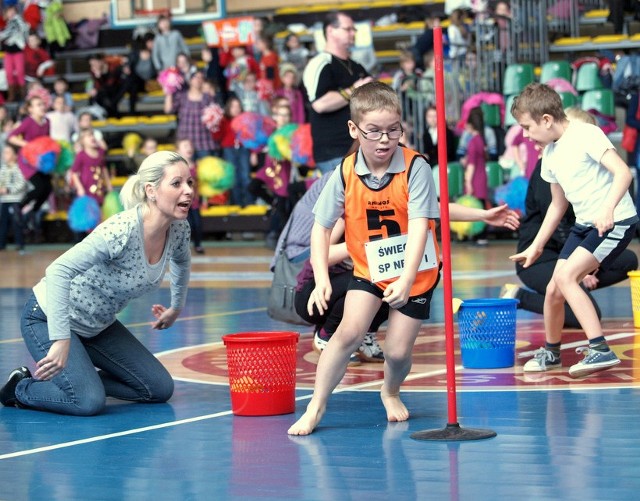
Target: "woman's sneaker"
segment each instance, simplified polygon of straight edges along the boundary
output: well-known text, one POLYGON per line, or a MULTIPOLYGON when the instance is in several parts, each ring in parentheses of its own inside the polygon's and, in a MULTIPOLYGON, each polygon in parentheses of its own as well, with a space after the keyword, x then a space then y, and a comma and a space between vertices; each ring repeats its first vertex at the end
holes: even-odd
POLYGON ((28 368, 23 366, 12 371, 6 384, 0 390, 0 403, 5 406, 10 407, 21 406, 16 397, 15 392, 17 385, 20 381, 26 378, 31 378, 32 376, 28 368))
POLYGON ((534 357, 523 365, 523 372, 542 372, 561 367, 561 361, 560 357, 544 347, 542 347, 534 352, 534 357))
POLYGON ((572 377, 582 377, 598 371, 604 370, 613 366, 618 365, 620 361, 613 351, 609 350, 605 352, 598 351, 587 346, 575 348, 577 354, 585 353, 584 359, 569 368, 569 375, 572 377))
POLYGON ((376 339, 376 332, 367 332, 358 352, 359 358, 364 362, 376 362, 380 363, 384 362, 384 356, 383 351, 376 339))

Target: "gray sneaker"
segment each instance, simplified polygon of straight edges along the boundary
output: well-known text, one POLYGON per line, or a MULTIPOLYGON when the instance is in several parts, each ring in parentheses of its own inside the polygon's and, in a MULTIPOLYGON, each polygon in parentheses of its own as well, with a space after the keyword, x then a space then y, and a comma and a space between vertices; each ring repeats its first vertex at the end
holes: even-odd
POLYGON ((525 363, 523 367, 523 372, 542 372, 561 367, 561 359, 552 352, 544 347, 542 347, 534 352, 534 357, 525 363))
POLYGON ((359 358, 364 362, 376 362, 380 363, 384 362, 384 355, 382 349, 376 339, 374 332, 367 332, 363 341, 358 351, 359 358))
POLYGON ((620 361, 613 351, 601 352, 586 346, 576 348, 576 354, 585 353, 584 359, 569 368, 569 375, 572 377, 582 377, 598 371, 604 370, 608 368, 619 364, 620 361))

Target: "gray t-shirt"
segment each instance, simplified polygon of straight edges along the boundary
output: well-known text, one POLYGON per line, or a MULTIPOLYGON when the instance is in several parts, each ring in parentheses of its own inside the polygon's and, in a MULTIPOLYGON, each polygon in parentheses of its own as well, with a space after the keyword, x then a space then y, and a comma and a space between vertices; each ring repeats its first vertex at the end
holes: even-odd
MULTIPOLYGON (((408 219, 422 218, 439 219, 440 215, 435 185, 429 164, 423 158, 419 157, 413 163, 411 175, 408 182, 409 195, 408 206, 408 219)), ((316 222, 326 228, 332 228, 340 217, 344 215, 345 193, 341 175, 337 171, 328 181, 318 199, 313 210, 316 222)), ((406 169, 402 149, 398 147, 391 159, 389 167, 385 173, 379 178, 373 176, 366 165, 362 151, 358 151, 355 167, 355 172, 369 188, 378 189, 387 185, 393 174, 402 172, 406 169)))
POLYGON ((116 315, 133 299, 148 293, 160 287, 168 265, 170 265, 171 307, 181 309, 185 304, 190 272, 190 228, 187 221, 175 221, 170 225, 163 253, 158 263, 151 265, 145 255, 141 207, 138 207, 116 214, 101 224, 83 240, 54 261, 46 270, 46 275, 33 289, 40 306, 48 318, 49 338, 53 340, 69 338, 71 331, 81 336, 90 337, 97 335, 116 320, 116 315))

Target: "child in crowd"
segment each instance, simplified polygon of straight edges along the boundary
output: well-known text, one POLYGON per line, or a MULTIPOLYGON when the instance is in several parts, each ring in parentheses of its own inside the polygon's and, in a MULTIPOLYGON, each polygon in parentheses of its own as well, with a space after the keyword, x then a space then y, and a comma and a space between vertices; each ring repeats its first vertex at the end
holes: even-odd
POLYGON ((0 151, 3 151, 8 136, 11 131, 15 126, 15 123, 12 117, 8 112, 5 106, 0 105, 0 151))
POLYGON ((267 80, 271 82, 273 90, 275 90, 281 87, 280 76, 278 66, 278 55, 273 49, 273 38, 262 33, 258 38, 255 45, 256 48, 260 54, 259 66, 260 70, 258 75, 260 80, 267 80))
POLYGON ((71 141, 76 145, 76 151, 79 151, 78 145, 78 141, 81 133, 86 130, 90 130, 93 134, 96 139, 98 145, 101 149, 106 151, 108 149, 103 133, 99 130, 93 128, 92 123, 93 116, 88 112, 82 112, 78 117, 77 127, 77 131, 73 133, 71 137, 71 141))
POLYGON ((126 153, 125 164, 125 168, 127 172, 127 175, 135 174, 144 160, 150 155, 158 150, 158 143, 156 139, 152 137, 145 137, 138 151, 133 148, 128 150, 126 153))
POLYGON ((71 141, 71 137, 77 127, 77 121, 75 116, 67 107, 63 96, 57 96, 53 98, 52 111, 47 112, 46 116, 50 123, 50 136, 56 140, 71 141))
MULTIPOLYGON (((260 198, 272 207, 269 228, 266 238, 267 247, 274 249, 279 235, 287 220, 289 211, 288 195, 288 186, 290 181, 292 167, 291 162, 285 159, 277 160, 266 154, 264 164, 256 173, 255 177, 249 183, 248 190, 254 198, 260 198)), ((277 130, 291 123, 291 109, 287 104, 274 107, 273 112, 273 118, 276 123, 277 130)))
POLYGON ((596 125, 567 120, 560 96, 546 84, 533 83, 528 85, 514 101, 511 112, 531 140, 542 150, 541 178, 550 183, 552 200, 536 237, 526 249, 510 257, 513 261, 522 263, 524 268, 531 266, 540 256, 570 203, 575 213, 576 221, 560 254, 545 296, 544 309, 546 342, 524 366, 524 372, 540 372, 561 367, 561 336, 565 313, 564 302, 568 303, 585 333, 589 344, 577 348, 577 353, 584 353, 584 358, 569 368, 569 376, 580 377, 617 365, 621 362, 607 344, 595 307, 580 285, 585 276, 599 269, 607 270, 612 263, 624 250, 634 236, 638 218, 634 204, 628 191, 632 178, 629 168, 616 152, 610 140, 596 125))
MULTIPOLYGON (((465 128, 472 137, 468 143, 466 155, 460 160, 465 169, 464 180, 465 194, 474 196, 482 202, 483 207, 487 207, 489 202, 488 183, 486 169, 486 149, 483 134, 484 126, 482 113, 480 109, 480 112, 470 113, 465 128)), ((488 244, 485 231, 475 237, 477 245, 483 246, 488 244)))
POLYGON ((16 5, 10 5, 5 8, 4 18, 6 22, 6 26, 0 33, 0 39, 3 43, 4 53, 4 65, 8 87, 8 102, 20 101, 24 95, 25 85, 25 65, 24 52, 27 42, 29 28, 20 15, 16 5))
POLYGON ((322 315, 331 293, 328 271, 328 265, 331 230, 340 217, 344 215, 346 244, 354 265, 353 277, 346 296, 343 319, 319 358, 313 395, 305 413, 287 432, 292 435, 306 435, 312 433, 322 418, 330 395, 344 376, 350 357, 360 346, 368 328, 383 302, 389 305, 389 324, 385 343, 384 382, 380 391, 388 421, 406 421, 410 413, 400 399, 400 386, 410 371, 413 346, 423 320, 429 318, 431 296, 439 278, 439 254, 435 231, 435 219, 439 218, 437 195, 427 160, 417 152, 398 146, 402 135, 400 103, 397 94, 388 86, 379 82, 371 82, 357 88, 351 96, 348 126, 351 137, 360 141, 359 150, 344 159, 336 175, 332 175, 323 190, 314 209, 315 219, 311 237, 311 258, 316 286, 309 299, 308 308, 310 314, 316 309, 322 315), (378 254, 365 252, 366 242, 377 242, 388 247, 405 245, 404 266, 399 275, 375 276, 380 264, 377 260, 368 261, 368 256, 378 254), (384 207, 383 211, 371 207, 384 207))
POLYGON ((26 46, 24 50, 25 68, 25 74, 26 78, 42 78, 45 76, 50 76, 55 74, 55 63, 51 58, 50 54, 46 50, 41 47, 41 39, 37 33, 31 32, 28 37, 26 46))
POLYGON ((219 131, 214 135, 221 144, 224 160, 234 165, 235 169, 235 183, 232 189, 232 203, 243 206, 249 205, 250 199, 248 188, 250 180, 250 151, 238 141, 236 135, 231 126, 231 122, 234 117, 238 116, 243 112, 242 103, 237 97, 230 97, 225 105, 224 115, 220 125, 219 131))
POLYGON ((243 46, 237 46, 227 50, 220 51, 220 64, 224 69, 223 74, 227 82, 227 89, 233 91, 242 86, 242 80, 247 73, 251 73, 258 74, 260 70, 259 65, 253 57, 247 54, 247 48, 243 46))
MULTIPOLYGON (((78 197, 89 196, 95 199, 101 207, 103 203, 105 195, 112 190, 111 181, 106 163, 105 150, 101 149, 91 129, 80 132, 78 142, 81 150, 77 152, 73 165, 70 170, 71 183, 71 188, 74 189, 78 197)), ((76 235, 76 241, 79 242, 86 234, 76 235)))
POLYGON ((53 91, 51 97, 52 101, 57 96, 63 97, 67 110, 72 111, 74 107, 74 104, 72 95, 69 91, 69 85, 67 81, 64 77, 58 77, 55 81, 53 85, 53 91))
POLYGON ((14 146, 7 144, 2 151, 2 163, 0 167, 0 250, 4 250, 6 246, 8 233, 11 226, 15 243, 20 254, 24 254, 24 239, 20 203, 27 192, 28 187, 25 179, 18 165, 17 158, 17 151, 14 146))
POLYGON ((262 99, 261 99, 257 89, 257 81, 256 74, 249 72, 244 75, 240 86, 235 86, 232 90, 241 101, 243 110, 249 112, 253 112, 268 116, 270 114, 269 103, 262 99))
POLYGON ((191 228, 191 238, 194 244, 195 252, 203 255, 205 251, 202 245, 203 230, 202 219, 200 212, 200 198, 197 187, 197 166, 194 160, 194 149, 190 139, 184 139, 179 139, 176 144, 176 150, 187 162, 189 166, 190 174, 195 183, 192 185, 193 191, 193 196, 187 219, 191 228))
POLYGON ((413 53, 409 50, 404 50, 400 52, 399 61, 399 68, 393 75, 392 87, 399 95, 402 101, 400 102, 404 102, 404 97, 408 91, 416 89, 416 81, 422 73, 420 70, 416 70, 416 62, 413 53))
MULTIPOLYGON (((50 135, 50 124, 46 117, 46 109, 44 101, 39 97, 31 97, 26 102, 28 116, 24 118, 20 124, 9 133, 7 142, 18 148, 28 147, 29 142, 39 137, 50 135)), ((26 220, 28 224, 35 225, 36 216, 41 206, 47 199, 52 191, 51 174, 42 172, 35 166, 28 164, 20 155, 18 161, 19 166, 26 180, 31 183, 32 188, 22 200, 21 207, 30 213, 26 220)))
POLYGON ((275 92, 274 96, 286 98, 291 109, 291 122, 301 124, 306 121, 304 102, 304 98, 302 92, 299 87, 299 74, 295 66, 290 63, 284 63, 280 65, 280 76, 282 87, 275 92))

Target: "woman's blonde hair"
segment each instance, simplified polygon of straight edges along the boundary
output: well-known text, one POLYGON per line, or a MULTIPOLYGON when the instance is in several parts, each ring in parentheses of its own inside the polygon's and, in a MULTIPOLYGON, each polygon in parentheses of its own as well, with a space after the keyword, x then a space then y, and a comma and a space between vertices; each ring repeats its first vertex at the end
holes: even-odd
POLYGON ((143 205, 143 211, 149 211, 149 201, 146 191, 146 186, 150 185, 157 189, 164 176, 166 168, 180 162, 182 162, 188 165, 187 161, 180 155, 174 152, 168 151, 159 151, 150 155, 143 161, 135 175, 130 176, 123 186, 120 192, 120 198, 125 210, 135 207, 139 204, 143 205))

